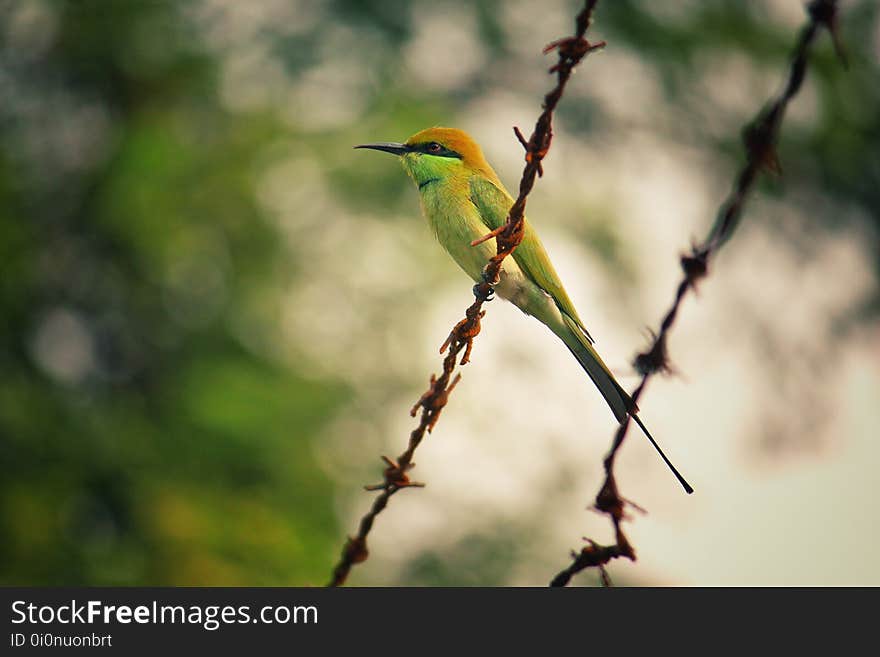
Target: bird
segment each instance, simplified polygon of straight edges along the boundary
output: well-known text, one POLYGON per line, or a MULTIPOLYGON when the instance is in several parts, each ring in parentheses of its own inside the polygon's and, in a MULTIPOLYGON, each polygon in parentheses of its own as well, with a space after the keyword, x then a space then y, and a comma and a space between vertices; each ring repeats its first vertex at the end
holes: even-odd
MULTIPOLYGON (((490 241, 481 240, 486 234, 504 224, 514 201, 485 157, 478 143, 463 130, 446 127, 433 127, 417 132, 403 143, 385 142, 361 144, 353 148, 377 150, 398 156, 405 171, 417 186, 423 214, 440 244, 464 272, 477 283, 481 282, 484 268, 496 252, 490 241)), ((694 490, 671 463, 638 416, 638 408, 626 391, 621 387, 594 347, 594 341, 566 291, 534 227, 525 218, 523 239, 510 256, 504 259, 495 291, 499 297, 512 303, 524 313, 540 321, 564 343, 601 393, 618 424, 630 417, 637 423, 686 491, 690 494, 694 490)))

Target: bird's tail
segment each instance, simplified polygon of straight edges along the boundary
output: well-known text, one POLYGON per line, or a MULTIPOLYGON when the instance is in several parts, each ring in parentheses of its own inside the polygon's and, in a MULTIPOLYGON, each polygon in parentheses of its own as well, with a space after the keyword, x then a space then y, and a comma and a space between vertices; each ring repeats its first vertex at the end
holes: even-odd
POLYGON ((610 407, 618 423, 623 422, 630 413, 636 413, 638 410, 630 397, 617 382, 592 345, 589 338, 575 321, 565 313, 561 313, 568 330, 568 335, 560 336, 599 390, 610 407))
POLYGON ((638 407, 629 395, 618 383, 593 347, 589 338, 576 322, 566 314, 561 314, 569 330, 569 335, 562 338, 565 343, 599 390, 611 409, 618 423, 623 423, 629 415, 640 428, 687 493, 692 493, 693 489, 670 461, 638 416, 638 407))

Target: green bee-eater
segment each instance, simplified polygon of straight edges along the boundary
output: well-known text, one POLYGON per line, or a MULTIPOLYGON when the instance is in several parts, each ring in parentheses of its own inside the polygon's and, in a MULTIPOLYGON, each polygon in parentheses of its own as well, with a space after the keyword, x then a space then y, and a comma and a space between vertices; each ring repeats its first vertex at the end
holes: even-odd
MULTIPOLYGON (((373 143, 354 147, 385 151, 399 156, 405 170, 418 186, 423 213, 440 243, 461 268, 476 282, 481 281, 483 269, 495 252, 494 239, 472 246, 473 242, 504 223, 514 201, 484 157, 479 145, 466 133, 457 129, 437 127, 418 132, 403 143, 373 143)), ((638 410, 629 396, 617 382, 594 348, 593 341, 565 290, 535 230, 526 220, 523 240, 511 256, 504 260, 496 290, 499 296, 510 301, 525 313, 538 319, 563 341, 601 392, 618 422, 623 422, 629 414, 637 421, 688 492, 693 491, 667 459, 635 414, 638 410)))

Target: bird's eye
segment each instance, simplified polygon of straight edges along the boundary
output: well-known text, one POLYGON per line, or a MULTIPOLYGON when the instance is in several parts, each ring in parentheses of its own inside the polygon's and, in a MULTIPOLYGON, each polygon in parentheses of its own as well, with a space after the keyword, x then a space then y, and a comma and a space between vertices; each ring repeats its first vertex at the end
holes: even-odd
POLYGON ((428 152, 434 153, 438 153, 442 150, 442 146, 439 143, 435 142, 431 142, 428 146, 427 148, 428 152))

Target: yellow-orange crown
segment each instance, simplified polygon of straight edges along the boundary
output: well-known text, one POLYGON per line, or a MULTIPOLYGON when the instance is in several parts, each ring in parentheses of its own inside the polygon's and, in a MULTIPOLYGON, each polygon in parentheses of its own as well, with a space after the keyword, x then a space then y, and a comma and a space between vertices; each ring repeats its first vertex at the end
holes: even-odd
POLYGON ((480 170, 494 178, 495 174, 491 167, 486 160, 479 145, 465 132, 459 129, 442 127, 433 127, 421 131, 413 135, 405 143, 410 146, 430 142, 436 142, 449 149, 461 155, 463 163, 471 168, 480 170))

